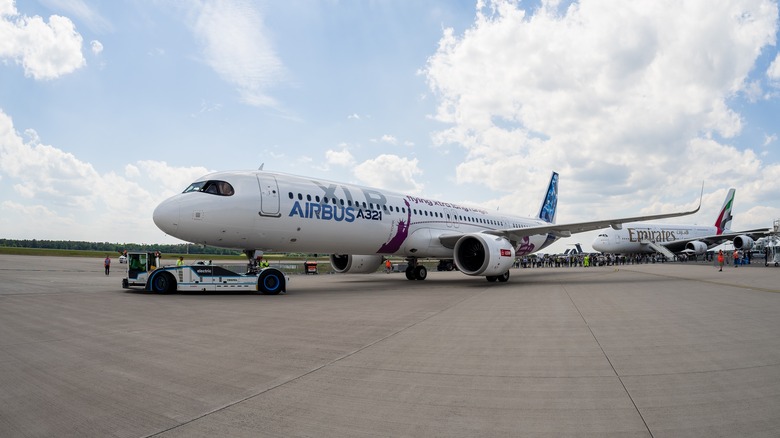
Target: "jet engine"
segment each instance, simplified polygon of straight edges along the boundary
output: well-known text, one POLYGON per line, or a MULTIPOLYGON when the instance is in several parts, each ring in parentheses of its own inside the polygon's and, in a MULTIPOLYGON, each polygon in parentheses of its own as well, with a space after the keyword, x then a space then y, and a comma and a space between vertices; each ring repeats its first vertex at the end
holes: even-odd
POLYGON ((338 254, 332 254, 330 257, 330 262, 334 270, 338 273, 372 273, 377 271, 383 260, 383 257, 379 255, 360 255, 338 254))
POLYGON ((750 237, 745 235, 739 235, 733 239, 733 242, 735 249, 742 250, 748 250, 752 248, 754 244, 754 240, 750 237))
POLYGON ((704 254, 707 251, 708 247, 706 243, 696 240, 687 243, 685 247, 686 250, 692 250, 698 255, 704 254))
POLYGON ((481 275, 488 276, 497 276, 506 273, 513 264, 515 252, 511 243, 506 238, 485 234, 473 233, 462 236, 456 243, 454 249, 454 260, 459 270, 465 274, 475 276, 481 275))

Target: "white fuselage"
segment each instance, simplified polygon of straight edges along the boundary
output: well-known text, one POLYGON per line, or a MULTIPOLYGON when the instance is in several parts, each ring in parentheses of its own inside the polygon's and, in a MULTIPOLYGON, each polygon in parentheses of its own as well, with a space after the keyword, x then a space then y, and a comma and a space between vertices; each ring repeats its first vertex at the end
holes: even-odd
MULTIPOLYGON (((202 180, 226 182, 232 187, 225 195, 200 191, 194 191, 178 194, 160 204, 154 212, 154 222, 165 232, 183 240, 217 247, 285 252, 397 255, 401 256, 451 258, 453 250, 442 245, 439 239, 442 235, 476 233, 484 231, 542 225, 544 221, 489 213, 485 210, 365 187, 261 171, 218 172, 205 176, 202 180)), ((550 235, 535 235, 517 243, 515 250, 517 255, 535 252, 556 240, 550 235)))
POLYGON ((626 223, 621 230, 608 229, 601 231, 592 244, 593 249, 600 252, 617 253, 651 253, 656 251, 650 247, 649 242, 662 245, 681 240, 688 240, 717 234, 716 226, 677 225, 671 224, 626 223))

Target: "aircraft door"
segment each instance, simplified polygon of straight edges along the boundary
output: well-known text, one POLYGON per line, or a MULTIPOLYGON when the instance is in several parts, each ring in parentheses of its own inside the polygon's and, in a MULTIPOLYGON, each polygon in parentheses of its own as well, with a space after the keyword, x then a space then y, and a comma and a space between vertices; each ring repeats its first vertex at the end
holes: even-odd
POLYGON ((258 173, 257 176, 261 197, 260 208, 260 214, 263 216, 280 217, 280 200, 277 181, 274 176, 263 173, 258 173))
POLYGON ((454 220, 454 211, 448 208, 443 209, 446 219, 446 224, 448 228, 458 228, 458 224, 456 220, 454 220))

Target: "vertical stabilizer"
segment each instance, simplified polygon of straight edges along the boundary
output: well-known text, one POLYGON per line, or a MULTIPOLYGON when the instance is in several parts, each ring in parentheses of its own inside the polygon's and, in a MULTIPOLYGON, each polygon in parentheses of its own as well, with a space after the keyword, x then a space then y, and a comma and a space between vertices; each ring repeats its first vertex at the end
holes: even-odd
POLYGON ((558 191, 558 182, 559 176, 557 172, 552 172, 549 184, 538 215, 538 218, 549 223, 556 223, 558 191))
POLYGON ((725 230, 729 230, 731 226, 732 218, 732 210, 735 192, 735 188, 731 188, 728 192, 726 198, 718 216, 714 224, 717 230, 717 235, 722 234, 725 230))

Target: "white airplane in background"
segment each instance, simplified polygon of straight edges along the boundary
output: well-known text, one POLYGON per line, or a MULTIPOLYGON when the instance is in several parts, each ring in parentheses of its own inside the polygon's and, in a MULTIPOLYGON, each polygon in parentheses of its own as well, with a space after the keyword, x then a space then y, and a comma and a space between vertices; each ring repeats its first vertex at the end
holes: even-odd
POLYGON ((735 190, 731 188, 728 192, 723 205, 713 226, 700 226, 689 224, 680 225, 647 223, 629 223, 620 229, 607 229, 599 233, 592 244, 593 250, 610 253, 645 253, 660 252, 670 258, 676 253, 684 251, 692 252, 698 255, 703 254, 710 248, 727 240, 733 240, 735 249, 747 250, 753 247, 754 239, 767 234, 770 229, 758 229, 735 232, 730 231, 735 190))
POLYGON ((167 234, 192 243, 243 250, 251 260, 254 250, 283 252, 328 253, 334 270, 340 273, 374 273, 387 256, 404 257, 409 262, 405 277, 411 280, 425 280, 428 271, 417 259, 424 258, 453 260, 460 271, 470 276, 485 276, 488 281, 507 281, 515 257, 538 251, 562 237, 637 220, 650 220, 681 216, 696 213, 701 205, 692 211, 555 225, 558 191, 558 174, 553 172, 537 217, 525 218, 379 189, 259 170, 218 172, 201 177, 182 192, 162 202, 154 211, 153 218, 156 225, 167 234))

